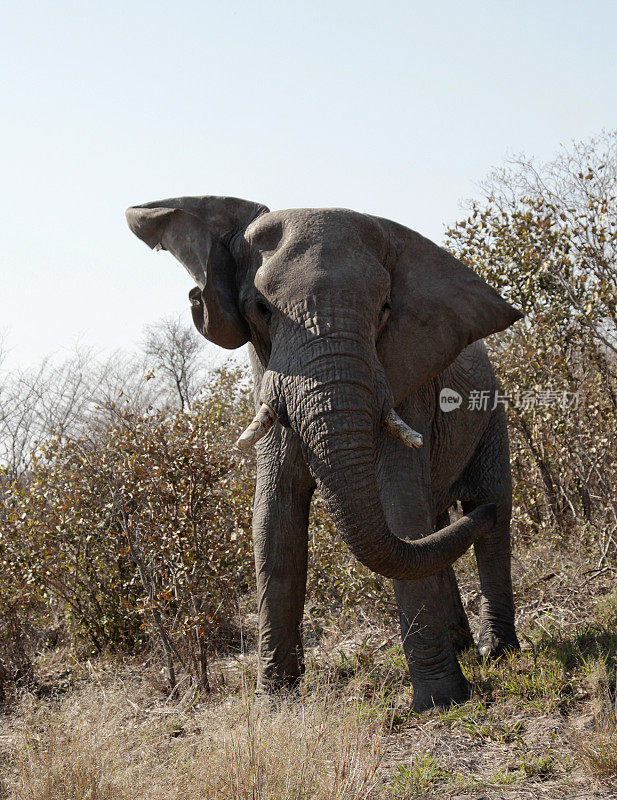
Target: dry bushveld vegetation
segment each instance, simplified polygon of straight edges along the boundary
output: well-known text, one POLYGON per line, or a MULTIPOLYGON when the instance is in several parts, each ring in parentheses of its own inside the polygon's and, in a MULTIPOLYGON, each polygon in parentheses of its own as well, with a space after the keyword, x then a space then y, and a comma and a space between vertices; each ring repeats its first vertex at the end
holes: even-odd
POLYGON ((208 696, 189 688, 180 697, 170 697, 158 668, 136 661, 69 662, 66 652, 49 653, 39 664, 41 684, 23 694, 1 727, 5 796, 22 800, 164 798, 405 798, 426 796, 553 797, 607 797, 614 783, 617 728, 609 677, 615 665, 606 666, 605 655, 616 651, 614 604, 607 617, 597 617, 595 626, 569 636, 541 636, 522 653, 495 664, 482 663, 470 652, 464 656, 465 669, 476 685, 476 695, 463 705, 418 715, 409 713, 411 689, 396 632, 373 622, 329 629, 311 651, 305 683, 298 695, 263 701, 253 699, 254 654, 220 660, 211 666, 212 691, 208 696))
MULTIPOLYGON (((142 359, 116 358, 104 365, 83 351, 65 365, 49 361, 35 373, 3 374, 0 383, 0 680, 4 713, 0 720, 1 797, 17 800, 124 800, 129 798, 346 799, 399 800, 426 796, 492 798, 617 797, 617 484, 617 134, 607 134, 596 141, 571 147, 545 166, 519 159, 488 179, 485 196, 448 235, 449 246, 525 311, 526 319, 491 344, 503 391, 509 395, 515 503, 513 567, 521 653, 487 664, 469 650, 461 662, 476 691, 467 703, 417 716, 410 712, 411 689, 395 623, 395 609, 389 583, 368 573, 345 554, 318 499, 314 502, 306 616, 307 674, 297 694, 266 700, 254 699, 255 632, 250 527, 253 463, 230 456, 230 444, 251 412, 248 382, 240 370, 224 369, 204 379, 197 348, 188 330, 172 320, 147 331, 142 359), (558 400, 578 394, 579 404, 558 400)), ((478 575, 470 552, 456 565, 463 598, 473 629, 479 606, 478 575)))

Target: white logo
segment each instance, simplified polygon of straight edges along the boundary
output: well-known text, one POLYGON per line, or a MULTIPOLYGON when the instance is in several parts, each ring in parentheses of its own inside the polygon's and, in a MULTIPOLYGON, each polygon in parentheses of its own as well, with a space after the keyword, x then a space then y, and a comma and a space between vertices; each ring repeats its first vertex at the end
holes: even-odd
POLYGON ((454 390, 449 388, 443 388, 440 393, 439 402, 441 411, 448 412, 456 409, 460 407, 462 402, 462 398, 460 394, 454 390))

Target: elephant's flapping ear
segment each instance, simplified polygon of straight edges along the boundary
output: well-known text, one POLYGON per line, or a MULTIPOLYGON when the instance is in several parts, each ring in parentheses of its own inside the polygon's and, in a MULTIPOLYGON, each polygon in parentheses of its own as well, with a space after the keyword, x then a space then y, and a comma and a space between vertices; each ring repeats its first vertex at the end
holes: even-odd
POLYGON ((263 205, 235 198, 206 196, 174 198, 149 203, 129 208, 126 213, 129 228, 151 248, 168 250, 182 263, 198 285, 189 294, 194 322, 197 328, 207 339, 224 348, 234 349, 249 341, 249 329, 238 308, 238 266, 230 250, 230 243, 233 237, 243 231, 254 219, 268 211, 263 205))
POLYGON ((472 270, 431 241, 403 226, 384 219, 379 220, 390 241, 390 250, 386 265, 391 277, 391 311, 388 323, 378 342, 378 352, 391 386, 396 405, 410 392, 451 364, 463 349, 473 342, 508 327, 523 316, 472 270))

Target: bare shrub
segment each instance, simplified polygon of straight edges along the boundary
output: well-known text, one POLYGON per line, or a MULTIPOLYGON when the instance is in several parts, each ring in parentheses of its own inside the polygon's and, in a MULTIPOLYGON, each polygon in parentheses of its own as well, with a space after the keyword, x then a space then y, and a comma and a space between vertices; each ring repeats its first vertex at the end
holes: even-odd
POLYGON ((163 379, 161 394, 164 401, 179 407, 181 411, 189 410, 200 392, 206 380, 205 364, 202 357, 203 345, 193 325, 185 325, 179 318, 167 317, 158 322, 146 327, 142 346, 146 359, 146 365, 156 374, 163 379))
POLYGON ((91 348, 81 346, 64 358, 58 356, 45 358, 36 368, 0 373, 0 464, 18 475, 29 467, 32 452, 52 437, 62 440, 82 435, 88 430, 107 423, 122 408, 144 409, 154 403, 156 385, 149 382, 141 359, 117 352, 105 359, 99 359, 91 348))

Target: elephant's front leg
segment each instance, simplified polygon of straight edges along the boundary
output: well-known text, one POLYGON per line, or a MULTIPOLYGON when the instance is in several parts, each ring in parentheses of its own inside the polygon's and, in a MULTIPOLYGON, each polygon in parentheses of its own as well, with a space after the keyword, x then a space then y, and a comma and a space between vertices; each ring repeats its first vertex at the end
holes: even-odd
MULTIPOLYGON (((404 652, 408 663, 414 691, 413 707, 417 712, 436 705, 446 705, 469 698, 470 687, 460 668, 450 632, 452 595, 447 573, 429 578, 412 581, 394 580, 394 587, 399 613, 404 652)), ((419 538, 435 525, 430 485, 429 443, 422 417, 415 417, 409 409, 404 419, 425 435, 425 445, 421 450, 410 451, 391 438, 383 435, 380 439, 379 455, 381 492, 384 509, 390 529, 401 538, 419 538)))
POLYGON ((269 692, 291 687, 298 681, 304 670, 304 664, 301 631, 306 585, 309 506, 314 488, 314 483, 301 456, 299 440, 293 433, 277 424, 270 434, 258 444, 258 465, 253 517, 253 536, 257 586, 259 638, 257 692, 269 692))
POLYGON ((399 613, 404 650, 414 691, 413 708, 418 712, 434 706, 445 706, 468 699, 472 688, 461 671, 449 630, 447 608, 444 607, 443 583, 438 576, 415 581, 393 581, 399 613))

